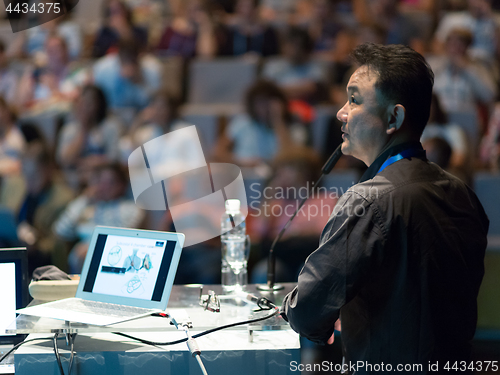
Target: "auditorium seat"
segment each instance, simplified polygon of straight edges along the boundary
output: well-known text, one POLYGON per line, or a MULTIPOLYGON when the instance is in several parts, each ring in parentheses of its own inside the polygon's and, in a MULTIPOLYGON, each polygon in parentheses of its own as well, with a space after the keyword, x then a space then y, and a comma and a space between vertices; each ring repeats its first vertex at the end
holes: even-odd
POLYGON ((219 59, 209 60, 197 59, 192 61, 188 69, 188 103, 197 104, 229 103, 238 104, 243 102, 245 92, 250 85, 254 82, 257 76, 258 58, 217 58, 219 59))

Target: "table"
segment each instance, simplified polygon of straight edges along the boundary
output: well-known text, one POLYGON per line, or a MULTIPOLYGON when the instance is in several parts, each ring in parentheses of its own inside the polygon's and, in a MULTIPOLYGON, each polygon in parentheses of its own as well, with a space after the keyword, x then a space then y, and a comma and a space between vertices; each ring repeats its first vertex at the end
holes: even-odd
MULTIPOLYGON (((135 375, 148 374, 201 374, 198 364, 191 356, 185 343, 168 346, 150 346, 110 333, 117 331, 152 341, 171 341, 186 337, 185 333, 170 325, 169 319, 154 317, 150 317, 124 323, 110 327, 100 327, 81 324, 69 324, 53 319, 35 318, 20 315, 17 320, 15 329, 19 333, 30 333, 29 338, 38 337, 49 337, 54 333, 77 333, 75 344, 76 352, 72 375, 93 374, 128 374, 135 375)), ((279 374, 292 374, 290 362, 300 363, 300 345, 298 336, 280 316, 250 326, 244 325, 213 333, 196 339, 202 353, 201 357, 209 374, 279 374)), ((189 286, 174 286, 167 310, 174 316, 189 316, 193 322, 192 334, 225 324, 247 320, 256 306, 239 299, 225 299, 221 295, 221 313, 207 312, 199 305, 200 289, 204 294, 213 289, 217 294, 221 292, 220 286, 209 286, 191 285, 189 286)), ((51 340, 25 344, 15 353, 16 374, 59 374, 51 340)), ((66 374, 69 358, 69 349, 62 339, 58 342, 63 364, 66 374)), ((292 284, 287 284, 283 292, 272 294, 269 298, 279 305, 287 291, 292 288, 292 284)), ((248 286, 251 293, 256 294, 255 286, 248 286)), ((256 316, 264 316, 270 312, 258 312, 256 316)))

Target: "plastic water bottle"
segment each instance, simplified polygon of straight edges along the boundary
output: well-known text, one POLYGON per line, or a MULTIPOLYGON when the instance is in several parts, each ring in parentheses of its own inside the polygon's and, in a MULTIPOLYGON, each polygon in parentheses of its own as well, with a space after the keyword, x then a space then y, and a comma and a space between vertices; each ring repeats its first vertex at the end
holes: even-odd
POLYGON ((240 201, 236 199, 228 199, 225 204, 226 211, 223 215, 221 221, 221 243, 222 247, 221 282, 224 292, 231 292, 235 290, 238 285, 243 286, 247 284, 248 280, 247 268, 248 252, 245 218, 240 211, 240 201))

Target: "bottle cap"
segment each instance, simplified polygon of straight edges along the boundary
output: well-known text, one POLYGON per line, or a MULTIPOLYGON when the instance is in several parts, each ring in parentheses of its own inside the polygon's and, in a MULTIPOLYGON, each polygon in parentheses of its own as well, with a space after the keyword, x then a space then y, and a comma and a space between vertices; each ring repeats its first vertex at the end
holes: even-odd
POLYGON ((227 213, 234 214, 238 212, 240 212, 240 201, 237 199, 227 199, 225 203, 225 208, 227 213))

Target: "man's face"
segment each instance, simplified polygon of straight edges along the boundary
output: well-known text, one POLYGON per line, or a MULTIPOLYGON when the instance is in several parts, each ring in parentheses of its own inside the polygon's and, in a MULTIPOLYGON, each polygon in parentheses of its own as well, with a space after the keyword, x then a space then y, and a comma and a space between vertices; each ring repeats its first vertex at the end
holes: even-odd
POLYGON ((349 81, 347 88, 348 102, 337 112, 337 118, 343 123, 342 128, 343 135, 342 152, 346 155, 350 155, 365 162, 368 166, 373 162, 387 142, 387 122, 383 119, 385 112, 385 107, 381 93, 374 87, 379 75, 372 69, 370 69, 366 66, 362 66, 354 72, 349 81))

